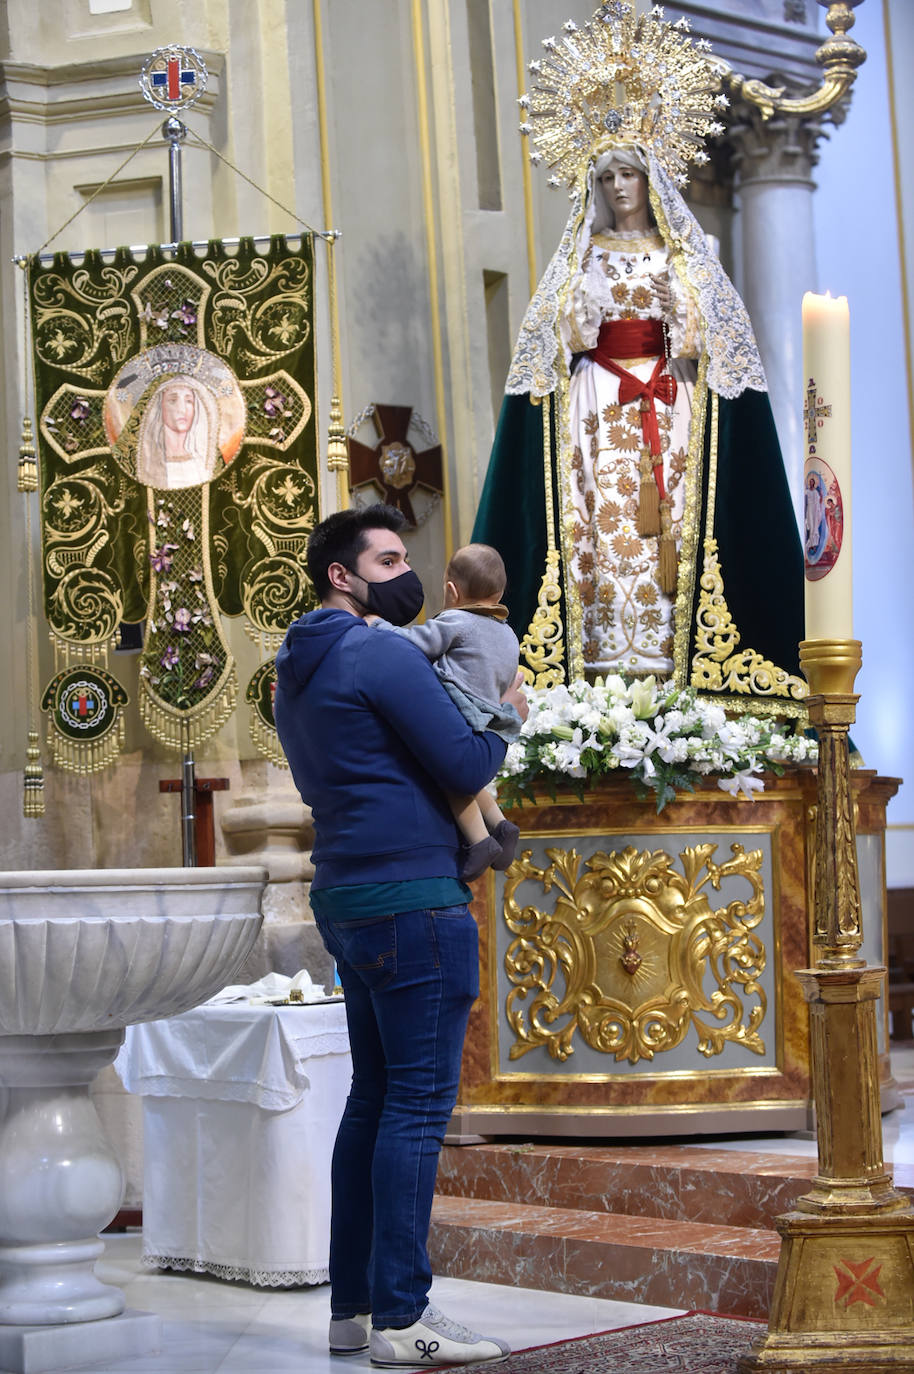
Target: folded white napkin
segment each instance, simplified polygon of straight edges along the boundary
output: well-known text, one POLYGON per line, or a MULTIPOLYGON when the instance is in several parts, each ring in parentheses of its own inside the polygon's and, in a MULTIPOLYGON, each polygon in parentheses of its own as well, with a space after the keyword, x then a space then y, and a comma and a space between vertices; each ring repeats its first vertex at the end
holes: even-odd
POLYGON ((312 1002, 323 1000, 325 996, 323 988, 314 986, 308 970, 302 969, 291 978, 275 972, 270 972, 257 982, 247 985, 233 985, 225 988, 209 999, 207 1004, 214 1005, 236 1002, 245 1002, 255 1005, 270 1005, 287 1002, 293 990, 298 994, 293 1001, 312 1002))

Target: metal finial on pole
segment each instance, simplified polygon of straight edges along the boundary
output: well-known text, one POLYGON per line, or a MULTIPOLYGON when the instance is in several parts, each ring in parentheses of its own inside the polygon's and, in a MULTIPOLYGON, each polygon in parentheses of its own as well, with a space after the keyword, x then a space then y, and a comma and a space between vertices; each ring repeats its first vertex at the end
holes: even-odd
POLYGON ((162 129, 163 136, 169 144, 169 181, 170 225, 171 243, 177 243, 183 240, 183 195, 182 172, 182 150, 181 145, 187 134, 187 127, 174 116, 170 116, 163 124, 162 129))

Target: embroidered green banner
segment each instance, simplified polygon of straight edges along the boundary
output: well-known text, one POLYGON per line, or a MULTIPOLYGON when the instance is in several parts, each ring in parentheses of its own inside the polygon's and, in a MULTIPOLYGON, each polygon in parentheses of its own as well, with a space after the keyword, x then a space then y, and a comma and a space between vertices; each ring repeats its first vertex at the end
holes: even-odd
MULTIPOLYGON (((237 695, 236 671, 221 618, 242 616, 264 655, 272 655, 291 621, 315 603, 304 567, 304 548, 319 509, 313 314, 313 242, 274 236, 263 253, 248 238, 232 251, 216 240, 199 256, 188 243, 166 253, 153 245, 139 258, 122 248, 112 256, 89 252, 77 263, 62 253, 47 267, 32 258, 28 270, 38 425, 45 612, 61 666, 105 655, 123 622, 144 624, 138 686, 141 715, 151 733, 174 749, 197 745, 214 733, 232 712, 237 695)), ((252 736, 263 753, 271 749, 259 715, 252 736)), ((69 744, 56 761, 83 771, 69 744)))

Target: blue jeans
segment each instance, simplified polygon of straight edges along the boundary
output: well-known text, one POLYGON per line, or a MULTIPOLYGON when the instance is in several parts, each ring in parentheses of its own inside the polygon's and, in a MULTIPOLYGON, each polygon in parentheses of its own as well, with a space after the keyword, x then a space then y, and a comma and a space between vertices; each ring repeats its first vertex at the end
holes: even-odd
POLYGON ((316 917, 324 943, 336 962, 344 992, 354 1076, 333 1152, 330 1266, 332 1316, 339 1319, 371 1311, 375 1327, 405 1327, 417 1320, 426 1306, 431 1279, 427 1242, 440 1148, 457 1095, 463 1044, 470 1007, 478 995, 478 931, 466 905, 335 922, 316 917))

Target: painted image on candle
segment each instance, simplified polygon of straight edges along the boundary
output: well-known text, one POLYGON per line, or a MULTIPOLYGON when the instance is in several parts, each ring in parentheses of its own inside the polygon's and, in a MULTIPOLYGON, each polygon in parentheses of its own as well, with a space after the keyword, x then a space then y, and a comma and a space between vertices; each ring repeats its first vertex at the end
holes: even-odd
POLYGON ((844 507, 840 485, 830 466, 816 455, 806 459, 804 471, 804 547, 806 578, 812 582, 824 578, 837 562, 842 546, 844 527, 844 507))

